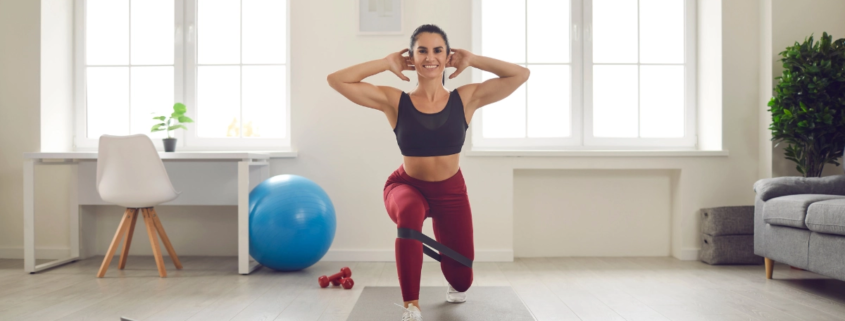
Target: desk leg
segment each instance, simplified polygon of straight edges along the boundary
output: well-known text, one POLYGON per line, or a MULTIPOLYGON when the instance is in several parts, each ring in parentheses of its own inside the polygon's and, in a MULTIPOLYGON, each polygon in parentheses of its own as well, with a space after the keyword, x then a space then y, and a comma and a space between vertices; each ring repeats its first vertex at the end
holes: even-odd
POLYGON ((69 198, 70 207, 69 210, 69 221, 70 229, 69 233, 70 237, 70 245, 71 251, 70 256, 73 258, 81 258, 80 251, 80 219, 78 193, 78 163, 74 163, 71 167, 69 198))
POLYGON ((35 271, 34 217, 34 166, 35 160, 31 159, 26 159, 23 164, 23 174, 24 182, 23 186, 24 226, 24 264, 25 272, 34 273, 35 271))
POLYGON ((240 274, 249 274, 249 222, 248 218, 249 188, 249 165, 248 161, 242 161, 238 163, 238 269, 240 274))
POLYGON ((35 228, 34 218, 35 214, 35 185, 34 187, 35 175, 34 171, 36 164, 45 164, 37 159, 28 159, 23 162, 24 178, 24 193, 23 197, 24 207, 24 270, 31 274, 69 263, 74 262, 80 258, 80 220, 77 190, 78 170, 78 163, 65 161, 61 163, 55 163, 60 165, 69 164, 73 164, 71 171, 69 213, 70 250, 70 257, 36 265, 35 228))
POLYGON ((253 164, 251 160, 238 161, 238 268, 239 274, 245 275, 249 274, 261 265, 256 262, 251 260, 249 253, 249 194, 251 185, 250 182, 250 168, 253 164))

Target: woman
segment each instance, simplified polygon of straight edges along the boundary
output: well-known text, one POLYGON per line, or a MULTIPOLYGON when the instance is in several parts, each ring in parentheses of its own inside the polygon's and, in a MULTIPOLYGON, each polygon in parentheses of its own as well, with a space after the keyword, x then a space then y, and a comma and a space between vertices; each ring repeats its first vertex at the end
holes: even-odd
MULTIPOLYGON (((426 218, 431 216, 436 241, 472 260, 474 256, 471 213, 465 184, 459 165, 459 156, 470 120, 477 109, 507 97, 529 78, 529 70, 515 64, 473 54, 467 50, 450 48, 446 33, 435 25, 422 25, 413 32, 410 41, 410 48, 393 53, 384 58, 363 63, 340 70, 328 76, 330 86, 356 104, 382 111, 393 129, 405 161, 387 180, 383 193, 386 210, 397 227, 421 231, 426 218), (462 86, 449 92, 445 87, 445 67, 457 68, 448 78, 453 79, 469 66, 496 74, 499 78, 462 86), (417 71, 418 86, 409 93, 387 86, 377 86, 361 81, 365 78, 384 71, 390 71, 404 81, 411 81, 402 71, 417 71)), ((422 242, 414 239, 396 238, 395 245, 397 267, 405 310, 403 320, 421 320, 418 300, 423 254, 422 242)), ((465 301, 465 292, 472 283, 472 269, 442 255, 441 268, 450 286, 446 301, 457 303, 465 301)))

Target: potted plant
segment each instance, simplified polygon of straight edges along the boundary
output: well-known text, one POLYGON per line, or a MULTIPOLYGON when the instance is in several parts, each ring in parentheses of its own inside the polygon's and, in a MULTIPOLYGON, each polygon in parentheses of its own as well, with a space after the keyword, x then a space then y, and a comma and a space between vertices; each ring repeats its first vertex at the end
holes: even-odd
POLYGON ((169 118, 165 116, 157 116, 152 118, 161 122, 152 126, 151 132, 167 131, 167 138, 163 138, 165 152, 171 152, 175 151, 176 139, 171 137, 171 131, 179 128, 186 129, 188 128, 183 123, 193 123, 192 119, 185 115, 186 107, 183 103, 175 103, 173 107, 173 112, 169 118))
POLYGON ((777 142, 775 147, 784 142, 788 144, 785 148, 785 158, 797 163, 796 169, 806 177, 820 177, 824 166, 829 163, 839 166, 837 159, 842 156, 845 143, 845 39, 838 39, 834 43, 826 31, 818 42, 814 42, 812 35, 801 44, 797 42, 779 54, 784 68, 782 76, 776 77, 778 82, 774 90, 774 95, 768 104, 772 117, 772 122, 769 128, 772 132, 772 141, 777 142))

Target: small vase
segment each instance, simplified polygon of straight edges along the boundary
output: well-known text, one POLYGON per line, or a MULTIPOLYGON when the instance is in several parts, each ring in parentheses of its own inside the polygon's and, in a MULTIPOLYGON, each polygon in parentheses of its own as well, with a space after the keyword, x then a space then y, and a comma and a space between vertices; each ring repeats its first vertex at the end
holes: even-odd
POLYGON ((176 143, 176 138, 164 138, 163 140, 165 152, 173 152, 175 151, 176 143))

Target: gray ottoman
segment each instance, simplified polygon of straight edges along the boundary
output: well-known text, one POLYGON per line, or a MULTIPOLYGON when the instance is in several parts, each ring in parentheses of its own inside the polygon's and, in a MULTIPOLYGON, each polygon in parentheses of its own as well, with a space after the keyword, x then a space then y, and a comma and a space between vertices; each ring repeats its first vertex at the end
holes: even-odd
POLYGON ((753 234, 754 216, 754 206, 732 206, 728 207, 705 208, 700 211, 702 222, 701 249, 699 253, 699 259, 706 263, 715 265, 724 264, 763 264, 763 258, 754 254, 753 234))

